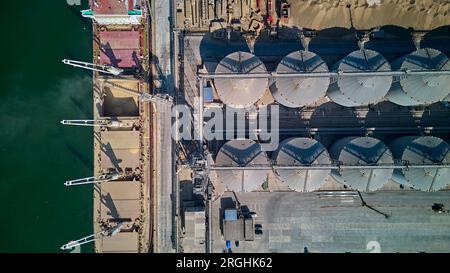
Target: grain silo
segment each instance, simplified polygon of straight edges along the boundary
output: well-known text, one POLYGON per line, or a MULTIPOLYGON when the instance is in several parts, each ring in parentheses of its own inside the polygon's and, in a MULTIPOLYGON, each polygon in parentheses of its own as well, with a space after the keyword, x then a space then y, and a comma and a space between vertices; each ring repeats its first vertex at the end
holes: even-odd
MULTIPOLYGON (((313 103, 326 95, 326 92, 330 83, 330 77, 279 77, 271 87, 271 91, 275 99, 281 104, 292 108, 305 106, 313 103)), ((276 72, 280 74, 306 72, 328 72, 328 66, 318 55, 312 52, 300 50, 301 51, 295 51, 284 57, 277 67, 276 72)))
MULTIPOLYGON (((348 107, 352 107, 377 103, 383 100, 390 88, 392 83, 392 76, 384 76, 363 75, 359 76, 342 76, 338 77, 337 81, 330 85, 327 95, 331 100, 338 104, 348 107)), ((364 49, 352 52, 334 65, 332 70, 337 71, 350 72, 385 71, 390 71, 391 67, 387 60, 379 53, 371 50, 364 49)))
MULTIPOLYGON (((440 138, 429 136, 405 136, 395 140, 389 145, 395 159, 411 165, 423 165, 446 164, 450 163, 450 145, 440 138)), ((397 169, 394 171, 393 180, 398 183, 417 189, 424 191, 436 191, 445 188, 450 182, 450 170, 447 168, 416 168, 412 167, 407 169, 397 169)))
MULTIPOLYGON (((266 154, 262 149, 260 144, 252 140, 244 139, 246 140, 232 140, 225 143, 218 152, 215 162, 216 166, 229 167, 263 166, 268 167, 269 165, 269 161, 266 154)), ((218 179, 225 187, 227 190, 239 192, 246 192, 259 189, 267 177, 268 170, 243 170, 236 169, 232 170, 218 170, 216 171, 218 179)))
MULTIPOLYGON (((242 108, 251 106, 259 100, 264 94, 268 85, 268 78, 218 78, 213 80, 218 94, 223 103, 234 108, 242 108)), ((218 65, 215 71, 216 74, 227 74, 231 73, 248 74, 256 74, 267 73, 266 67, 258 57, 250 53, 239 51, 230 54, 223 58, 218 65)))
POLYGON ((342 166, 340 170, 332 170, 331 175, 339 182, 355 190, 367 192, 374 191, 381 188, 392 176, 393 169, 384 169, 364 168, 364 166, 371 166, 387 164, 394 164, 392 155, 388 147, 378 139, 370 137, 346 137, 339 140, 333 144, 330 150, 331 158, 340 162, 342 166), (345 168, 346 165, 351 165, 360 166, 357 168, 345 168))
MULTIPOLYGON (((289 138, 280 143, 279 148, 273 153, 273 158, 277 166, 295 166, 330 165, 331 161, 328 152, 322 144, 313 139, 305 138, 289 138)), ((275 171, 281 181, 285 182, 292 189, 299 192, 310 192, 319 189, 325 182, 330 173, 330 170, 279 169, 275 171)))
MULTIPOLYGON (((450 89, 450 75, 432 75, 409 75, 393 83, 390 91, 387 96, 388 100, 396 104, 404 106, 411 106, 425 104, 429 104, 444 100, 449 95, 450 89)), ((450 70, 450 62, 446 55, 438 50, 426 48, 424 49, 419 49, 399 59, 395 60, 392 64, 393 70, 450 70)))

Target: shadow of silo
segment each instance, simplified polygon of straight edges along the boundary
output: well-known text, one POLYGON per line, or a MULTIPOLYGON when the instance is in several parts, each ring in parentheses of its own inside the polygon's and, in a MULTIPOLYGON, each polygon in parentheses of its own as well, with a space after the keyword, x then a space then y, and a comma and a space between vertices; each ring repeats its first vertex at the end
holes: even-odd
POLYGON ((444 53, 450 58, 450 25, 446 25, 434 29, 424 35, 420 44, 422 49, 423 48, 432 48, 440 51, 444 53))
POLYGON ((381 27, 377 35, 372 35, 369 41, 364 44, 364 48, 373 50, 378 52, 384 56, 388 61, 392 61, 403 56, 408 54, 416 50, 415 44, 411 35, 411 29, 407 29, 399 26, 393 25, 386 25, 381 27))
POLYGON ((426 107, 421 119, 420 120, 420 124, 423 126, 446 127, 450 127, 450 108, 445 107, 441 102, 439 102, 430 105, 426 107))
MULTIPOLYGON (((199 53, 201 60, 202 65, 206 62, 216 63, 216 65, 227 55, 237 51, 250 52, 247 42, 243 36, 241 32, 235 31, 231 31, 228 40, 228 34, 226 29, 220 29, 212 32, 204 34, 201 40, 199 45, 192 44, 191 48, 195 50, 195 47, 198 46, 199 50, 199 53)), ((210 67, 211 72, 215 72, 215 67, 210 67)))
POLYGON ((295 51, 304 50, 304 48, 299 38, 300 31, 301 30, 295 27, 291 28, 287 27, 282 27, 277 30, 277 35, 271 36, 268 31, 262 32, 260 36, 256 40, 254 46, 254 54, 261 59, 267 68, 268 71, 272 71, 276 70, 278 63, 287 55, 295 51))
POLYGON ((310 40, 309 45, 309 50, 319 55, 327 64, 330 67, 338 61, 343 58, 350 53, 354 51, 359 49, 358 43, 356 39, 354 30, 340 27, 334 27, 332 28, 324 29, 317 32, 317 35, 310 40))
POLYGON ((326 102, 315 109, 312 114, 310 118, 310 126, 314 128, 357 128, 362 126, 361 120, 357 116, 353 109, 354 108, 344 107, 339 105, 333 102, 326 102))
POLYGON ((409 107, 400 106, 387 101, 384 101, 374 105, 373 108, 371 108, 366 116, 365 121, 365 125, 368 127, 398 127, 399 125, 407 127, 412 127, 416 126, 414 117, 409 107))
POLYGON ((308 126, 308 120, 303 119, 301 114, 301 110, 298 108, 289 108, 279 104, 279 118, 280 138, 286 138, 298 136, 303 136, 307 135, 306 129, 308 126))

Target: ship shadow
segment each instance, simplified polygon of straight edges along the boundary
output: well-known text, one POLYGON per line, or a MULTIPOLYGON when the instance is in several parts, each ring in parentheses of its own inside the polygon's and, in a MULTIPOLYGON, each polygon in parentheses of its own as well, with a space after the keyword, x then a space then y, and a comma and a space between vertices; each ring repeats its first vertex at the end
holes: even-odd
POLYGON ((80 8, 79 10, 76 6, 67 5, 67 6, 69 10, 78 20, 81 24, 83 24, 86 29, 89 33, 87 34, 91 35, 92 33, 92 24, 91 20, 86 18, 82 16, 81 12, 80 8))
POLYGON ((102 194, 101 203, 110 211, 106 214, 112 217, 111 218, 115 219, 120 218, 120 216, 116 206, 115 207, 114 201, 109 193, 105 194, 102 194))
POLYGON ((90 106, 89 108, 87 104, 84 104, 80 102, 80 101, 75 98, 71 96, 70 99, 71 102, 75 105, 78 110, 84 114, 84 116, 89 117, 93 116, 92 115, 92 110, 90 106))
POLYGON ((114 51, 111 46, 109 42, 102 44, 100 41, 99 43, 99 47, 101 52, 105 54, 105 55, 109 60, 109 64, 107 64, 115 67, 119 67, 119 63, 123 60, 117 58, 115 55, 114 51))
POLYGON ((93 161, 89 158, 85 156, 81 153, 75 148, 71 145, 69 144, 65 144, 66 148, 89 170, 91 173, 93 170, 93 161))
POLYGON ((120 165, 121 162, 122 164, 122 160, 118 158, 117 157, 110 143, 104 144, 105 143, 101 143, 101 151, 109 158, 112 163, 114 167, 118 172, 122 172, 123 170, 123 169, 120 165))
MULTIPOLYGON (((90 78, 92 78, 93 75, 91 70, 83 69, 78 69, 74 68, 72 73, 77 74, 81 76, 87 76, 90 78)), ((80 61, 83 58, 80 58, 77 56, 71 53, 70 51, 66 50, 65 51, 65 55, 67 59, 80 61)))

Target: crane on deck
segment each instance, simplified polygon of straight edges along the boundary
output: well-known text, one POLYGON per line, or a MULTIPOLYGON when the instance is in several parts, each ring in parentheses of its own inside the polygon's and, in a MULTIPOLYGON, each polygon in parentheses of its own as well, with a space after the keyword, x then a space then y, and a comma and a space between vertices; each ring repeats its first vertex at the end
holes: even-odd
POLYGON ((64 183, 65 186, 72 186, 90 184, 95 184, 99 183, 112 182, 117 180, 121 178, 123 174, 118 172, 117 173, 101 174, 103 175, 84 178, 73 180, 69 180, 64 183))
POLYGON ((66 250, 92 242, 105 237, 110 237, 114 236, 119 233, 125 224, 126 223, 122 222, 115 227, 106 229, 100 232, 82 238, 78 240, 72 241, 64 245, 59 249, 63 250, 66 250))
MULTIPOLYGON (((140 101, 145 102, 151 102, 155 103, 160 102, 167 102, 171 104, 173 103, 173 98, 166 94, 160 94, 154 95, 147 93, 140 92, 136 90, 122 86, 116 83, 106 80, 105 83, 109 85, 122 90, 122 91, 134 96, 138 96, 140 101)), ((64 59, 62 61, 64 64, 76 67, 100 72, 113 75, 114 76, 118 76, 123 73, 123 69, 117 68, 113 66, 103 65, 84 62, 72 60, 64 59)))
POLYGON ((77 61, 73 60, 63 59, 62 62, 67 65, 71 66, 85 69, 104 73, 113 75, 117 76, 123 73, 123 69, 117 68, 113 66, 104 65, 96 64, 85 62, 77 61))
POLYGON ((127 125, 120 121, 107 119, 99 119, 97 120, 62 120, 60 123, 64 125, 75 126, 98 127, 119 128, 127 127, 127 125))

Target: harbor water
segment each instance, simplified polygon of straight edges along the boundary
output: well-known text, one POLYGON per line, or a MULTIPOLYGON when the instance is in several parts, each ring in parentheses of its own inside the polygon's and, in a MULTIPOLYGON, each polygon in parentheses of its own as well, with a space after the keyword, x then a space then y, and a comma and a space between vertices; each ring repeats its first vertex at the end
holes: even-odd
MULTIPOLYGON (((91 22, 80 17, 79 10, 87 8, 87 1, 81 1, 83 6, 71 6, 67 4, 75 1, 27 1, 7 1, 3 3, 3 11, 18 11, 3 14, 0 18, 2 24, 0 106, 1 111, 0 120, 0 202, 2 210, 2 220, 0 226, 0 252, 61 252, 60 246, 70 241, 92 234, 92 186, 81 186, 70 188, 64 186, 65 180, 91 176, 93 169, 93 150, 92 132, 91 128, 62 126, 59 122, 63 119, 92 119, 92 78, 91 73, 63 65, 61 60, 65 58, 87 61, 92 60, 92 37, 91 22)), ((93 244, 82 247, 82 252, 93 252, 93 244)))

